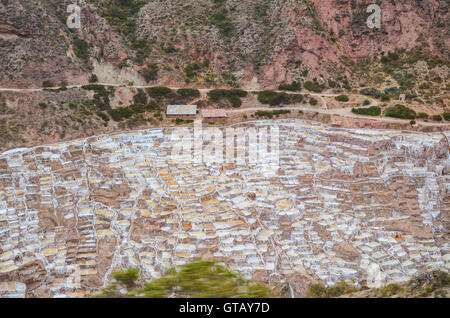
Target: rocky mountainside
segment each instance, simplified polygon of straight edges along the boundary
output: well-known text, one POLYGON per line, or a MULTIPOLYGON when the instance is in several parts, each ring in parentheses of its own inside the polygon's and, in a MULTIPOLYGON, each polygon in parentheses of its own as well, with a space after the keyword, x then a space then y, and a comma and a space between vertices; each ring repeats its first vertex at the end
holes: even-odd
POLYGON ((104 80, 128 80, 137 83, 154 82, 168 84, 191 84, 199 86, 229 85, 256 88, 274 87, 283 82, 314 80, 323 83, 330 78, 344 86, 359 80, 354 63, 360 61, 376 62, 390 51, 399 51, 409 56, 422 52, 421 56, 445 63, 449 58, 450 47, 449 4, 447 0, 419 0, 381 1, 381 28, 369 29, 365 23, 370 14, 365 11, 371 0, 203 0, 187 1, 177 0, 90 0, 82 2, 81 29, 69 29, 65 22, 68 16, 67 7, 72 0, 41 0, 32 2, 23 0, 1 0, 0 5, 0 58, 3 68, 0 78, 0 86, 40 86, 44 80, 58 81, 65 80, 70 83, 86 82, 90 73, 95 72, 104 80))
MULTIPOLYGON (((195 0, 191 1, 171 0, 86 0, 77 2, 80 6, 80 28, 69 28, 67 22, 71 14, 67 9, 74 0, 0 0, 0 133, 0 150, 79 138, 131 128, 147 128, 171 124, 160 116, 169 99, 157 99, 159 107, 149 107, 153 112, 140 113, 124 122, 115 120, 110 111, 130 106, 138 92, 135 86, 158 86, 208 88, 240 87, 249 91, 279 88, 282 84, 290 90, 303 89, 303 93, 359 94, 362 88, 379 89, 367 91, 385 108, 396 105, 401 95, 405 95, 407 104, 417 112, 431 116, 450 112, 449 49, 449 2, 442 0, 411 1, 381 1, 381 28, 369 29, 366 21, 371 14, 365 11, 371 1, 341 0, 195 0), (96 82, 132 86, 86 89, 66 86, 96 82), (37 88, 33 92, 7 89, 37 88)), ((201 100, 189 100, 206 106, 214 104, 203 94, 201 100)), ((244 102, 244 107, 262 106, 251 99, 244 102)), ((357 103, 347 103, 348 108, 364 104, 363 98, 357 103)), ((317 107, 327 107, 324 99, 317 107)), ((252 114, 242 114, 244 118, 252 114)), ((321 122, 332 123, 326 119, 321 122)))

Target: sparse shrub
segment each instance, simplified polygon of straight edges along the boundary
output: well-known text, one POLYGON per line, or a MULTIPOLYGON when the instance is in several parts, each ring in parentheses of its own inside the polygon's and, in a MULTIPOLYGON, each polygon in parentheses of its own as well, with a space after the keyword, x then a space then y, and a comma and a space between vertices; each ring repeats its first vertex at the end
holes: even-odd
POLYGON ((255 114, 255 116, 260 117, 264 117, 273 118, 274 116, 277 117, 280 115, 292 113, 291 112, 290 110, 275 110, 273 111, 257 111, 255 114))
POLYGON ((396 284, 390 284, 384 287, 376 289, 376 296, 379 297, 389 297, 394 295, 398 295, 399 293, 403 291, 403 288, 400 286, 396 284))
POLYGON ((342 295, 358 291, 356 287, 350 285, 344 281, 342 281, 335 284, 334 286, 326 287, 320 284, 313 284, 305 297, 316 298, 330 298, 338 297, 342 295))
POLYGON ((59 89, 57 90, 62 91, 66 91, 67 89, 67 85, 68 85, 66 81, 61 81, 60 86, 59 84, 59 89))
POLYGON ((318 102, 315 98, 311 98, 309 102, 311 104, 309 105, 315 106, 319 103, 318 102))
POLYGON ((39 103, 39 107, 42 109, 46 109, 47 108, 47 104, 45 103, 39 103))
POLYGON ((365 99, 363 103, 363 106, 367 106, 371 104, 371 102, 367 99, 365 99))
POLYGON ((417 114, 417 118, 424 119, 429 118, 429 115, 428 114, 423 112, 420 112, 417 114))
POLYGON ((424 89, 422 90, 428 89, 430 88, 430 84, 427 82, 423 82, 423 83, 419 85, 419 89, 424 89))

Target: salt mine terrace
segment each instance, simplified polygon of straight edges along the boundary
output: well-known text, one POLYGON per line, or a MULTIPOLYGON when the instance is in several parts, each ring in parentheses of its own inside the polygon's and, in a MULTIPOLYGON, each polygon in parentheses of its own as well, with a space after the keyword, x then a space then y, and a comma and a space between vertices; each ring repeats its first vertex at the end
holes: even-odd
POLYGON ((181 162, 170 160, 172 128, 149 129, 94 137, 25 149, 11 150, 0 155, 0 282, 0 296, 25 295, 32 297, 81 297, 90 295, 108 282, 113 271, 119 268, 139 268, 145 278, 157 278, 168 266, 184 264, 197 257, 209 257, 223 260, 229 268, 250 277, 259 272, 266 272, 268 277, 289 277, 307 270, 328 286, 342 280, 358 282, 367 279, 369 267, 376 265, 382 270, 382 282, 403 282, 423 272, 438 268, 448 271, 450 267, 448 236, 450 178, 449 133, 422 133, 393 130, 341 129, 310 121, 289 119, 240 123, 234 127, 266 128, 275 125, 280 128, 279 169, 263 162, 247 165, 181 162), (75 268, 81 277, 79 287, 69 283, 75 268))

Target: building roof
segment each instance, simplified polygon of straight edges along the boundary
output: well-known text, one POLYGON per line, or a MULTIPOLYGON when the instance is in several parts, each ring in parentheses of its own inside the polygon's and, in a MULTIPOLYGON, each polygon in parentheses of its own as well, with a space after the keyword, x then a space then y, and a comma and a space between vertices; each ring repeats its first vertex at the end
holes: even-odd
POLYGON ((202 116, 206 118, 221 117, 227 117, 226 111, 223 109, 203 109, 202 112, 202 116))
POLYGON ((197 105, 168 105, 167 108, 166 114, 169 115, 196 115, 197 111, 197 105))

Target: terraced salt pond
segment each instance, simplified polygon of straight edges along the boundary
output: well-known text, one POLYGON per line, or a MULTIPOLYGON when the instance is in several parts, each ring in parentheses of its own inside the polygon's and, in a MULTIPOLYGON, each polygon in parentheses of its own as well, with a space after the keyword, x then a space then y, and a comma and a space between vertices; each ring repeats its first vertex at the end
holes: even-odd
MULTIPOLYGON (((250 277, 258 273, 289 278, 295 273, 308 271, 328 285, 343 280, 365 281, 373 268, 379 269, 378 282, 403 282, 421 272, 436 268, 450 269, 450 255, 448 242, 449 224, 450 161, 448 140, 450 133, 424 133, 380 130, 356 130, 332 128, 322 124, 300 120, 276 120, 240 124, 234 127, 252 127, 258 130, 276 126, 279 130, 279 167, 266 162, 245 164, 178 161, 170 157, 174 144, 171 128, 122 133, 8 152, 0 156, 0 283, 0 297, 10 295, 83 297, 96 290, 109 280, 109 274, 116 268, 139 267, 146 278, 157 277, 168 266, 185 263, 196 257, 212 257, 221 259, 231 268, 250 277), (79 274, 79 285, 72 282, 79 274)), ((255 151, 250 142, 249 152, 255 151)))

